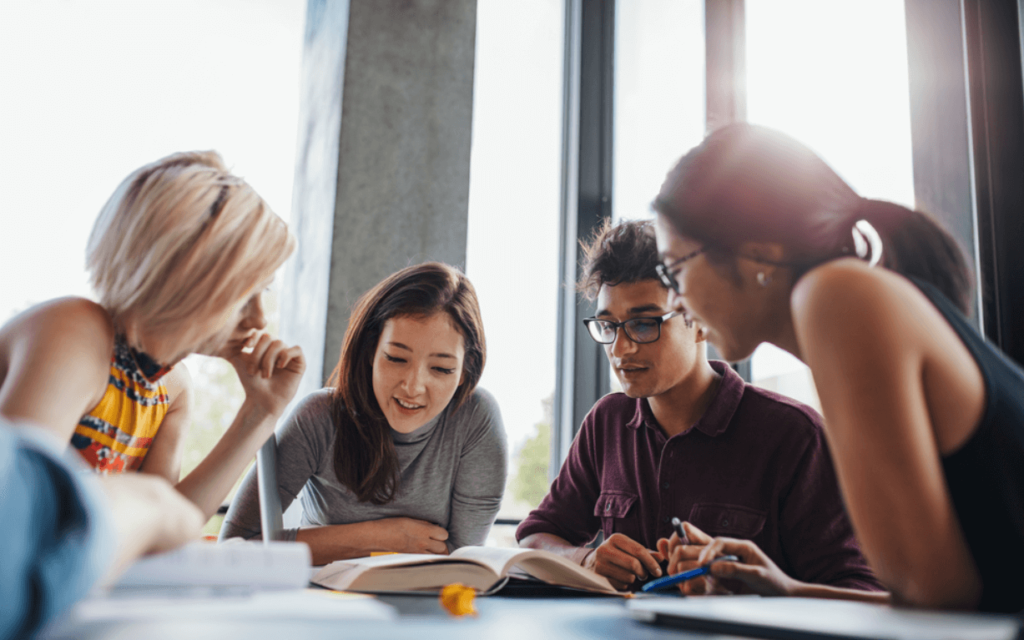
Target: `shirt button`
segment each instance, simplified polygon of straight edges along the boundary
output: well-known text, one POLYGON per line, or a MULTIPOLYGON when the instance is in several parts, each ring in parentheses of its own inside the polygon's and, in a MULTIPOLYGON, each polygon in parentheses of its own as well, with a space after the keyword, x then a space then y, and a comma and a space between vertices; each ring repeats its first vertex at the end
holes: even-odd
POLYGON ((670 521, 670 517, 668 516, 666 516, 662 518, 663 523, 669 523, 670 521))
POLYGON ((662 484, 662 488, 667 490, 669 487, 669 483, 667 482, 663 482, 662 484))
POLYGON ((723 519, 721 523, 722 528, 723 527, 727 527, 730 525, 730 521, 727 519, 723 519))

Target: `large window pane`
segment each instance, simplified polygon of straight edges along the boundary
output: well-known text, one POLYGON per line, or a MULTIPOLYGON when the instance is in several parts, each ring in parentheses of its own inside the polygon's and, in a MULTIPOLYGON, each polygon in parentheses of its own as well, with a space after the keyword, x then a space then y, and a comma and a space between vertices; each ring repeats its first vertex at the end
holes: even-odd
MULTIPOLYGON (((284 220, 289 218, 296 139, 298 88, 306 1, 300 0, 166 0, 94 2, 69 2, 58 0, 0 2, 0 96, 1 173, 6 177, 0 200, 0 324, 30 306, 50 298, 68 295, 91 296, 84 269, 85 244, 96 214, 120 181, 137 166, 180 150, 217 149, 236 173, 246 178, 284 220)), ((194 420, 188 436, 183 473, 193 468, 223 433, 243 397, 232 367, 222 360, 193 356, 186 361, 195 382, 194 420)))
POLYGON ((651 218, 650 203, 656 195, 669 168, 685 151, 702 141, 705 127, 703 4, 701 0, 630 0, 617 2, 615 33, 613 216, 617 219, 651 218))
MULTIPOLYGON (((889 200, 913 207, 914 203, 906 34, 902 0, 861 0, 846 2, 822 2, 818 0, 746 0, 748 121, 782 130, 810 146, 863 196, 889 200)), ((818 407, 817 397, 808 370, 794 358, 775 348, 763 344, 752 357, 753 381, 818 407)))
MULTIPOLYGON (((499 518, 522 519, 547 493, 555 370, 560 198, 563 38, 563 3, 559 0, 480 0, 477 9, 477 37, 468 232, 467 270, 480 299, 487 337, 488 359, 481 383, 499 402, 509 440, 510 464, 509 482, 499 518)), ((493 528, 489 544, 514 545, 514 526, 506 525, 493 528)))
MULTIPOLYGON (((679 157, 702 140, 705 129, 705 95, 704 91, 705 51, 702 0, 628 0, 616 4, 614 92, 613 197, 612 215, 614 221, 651 218, 653 214, 650 205, 661 185, 667 172, 679 157)), ((621 392, 621 386, 613 370, 610 379, 611 392, 621 392)))

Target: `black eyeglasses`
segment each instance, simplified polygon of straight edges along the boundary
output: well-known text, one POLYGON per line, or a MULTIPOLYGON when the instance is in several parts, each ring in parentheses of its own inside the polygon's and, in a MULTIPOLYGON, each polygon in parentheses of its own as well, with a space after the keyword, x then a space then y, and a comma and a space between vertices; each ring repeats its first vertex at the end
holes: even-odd
POLYGON ((679 295, 680 291, 678 282, 671 270, 687 261, 692 259, 705 252, 708 248, 706 245, 696 250, 675 260, 669 264, 660 263, 656 265, 655 269, 663 285, 675 292, 679 295))
POLYGON ((616 339, 618 328, 622 327, 627 337, 634 342, 640 344, 656 342, 660 337, 662 323, 675 316, 682 315, 677 311, 673 311, 659 317, 647 317, 635 318, 622 322, 615 322, 591 317, 583 320, 592 338, 600 344, 612 344, 616 339))

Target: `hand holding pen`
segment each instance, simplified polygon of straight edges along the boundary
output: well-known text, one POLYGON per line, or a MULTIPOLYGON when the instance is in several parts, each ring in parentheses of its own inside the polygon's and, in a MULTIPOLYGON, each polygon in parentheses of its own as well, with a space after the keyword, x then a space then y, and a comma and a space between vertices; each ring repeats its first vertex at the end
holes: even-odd
POLYGON ((782 596, 798 594, 803 584, 787 575, 752 541, 721 537, 713 538, 687 521, 683 525, 689 544, 677 544, 671 551, 669 562, 669 575, 708 566, 702 580, 689 580, 681 583, 680 587, 684 594, 690 595, 705 592, 710 594, 751 593, 767 596, 782 596), (727 560, 722 556, 734 556, 737 560, 727 560))
MULTIPOLYGON (((682 522, 677 518, 672 518, 674 533, 669 539, 662 539, 658 541, 658 550, 667 560, 667 575, 673 575, 699 568, 698 558, 706 545, 711 542, 712 538, 699 529, 688 522, 682 522)), ((705 580, 689 580, 681 583, 679 587, 684 595, 699 595, 705 593, 705 580)))

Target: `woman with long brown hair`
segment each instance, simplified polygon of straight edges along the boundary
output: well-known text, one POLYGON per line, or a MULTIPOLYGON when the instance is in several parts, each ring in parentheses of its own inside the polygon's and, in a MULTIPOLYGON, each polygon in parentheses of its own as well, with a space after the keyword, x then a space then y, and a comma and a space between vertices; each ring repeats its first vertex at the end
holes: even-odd
MULTIPOLYGON (((285 537, 310 544, 315 565, 381 551, 445 553, 462 546, 483 544, 500 505, 506 478, 506 442, 499 410, 492 396, 476 387, 485 365, 486 346, 477 297, 469 280, 458 269, 436 262, 409 267, 393 274, 361 297, 351 315, 339 362, 327 388, 305 398, 295 409, 278 434, 278 478, 281 501, 285 508, 302 492, 303 519, 300 528, 286 530, 285 537)), ((255 470, 247 476, 226 517, 220 538, 261 535, 255 470)))

